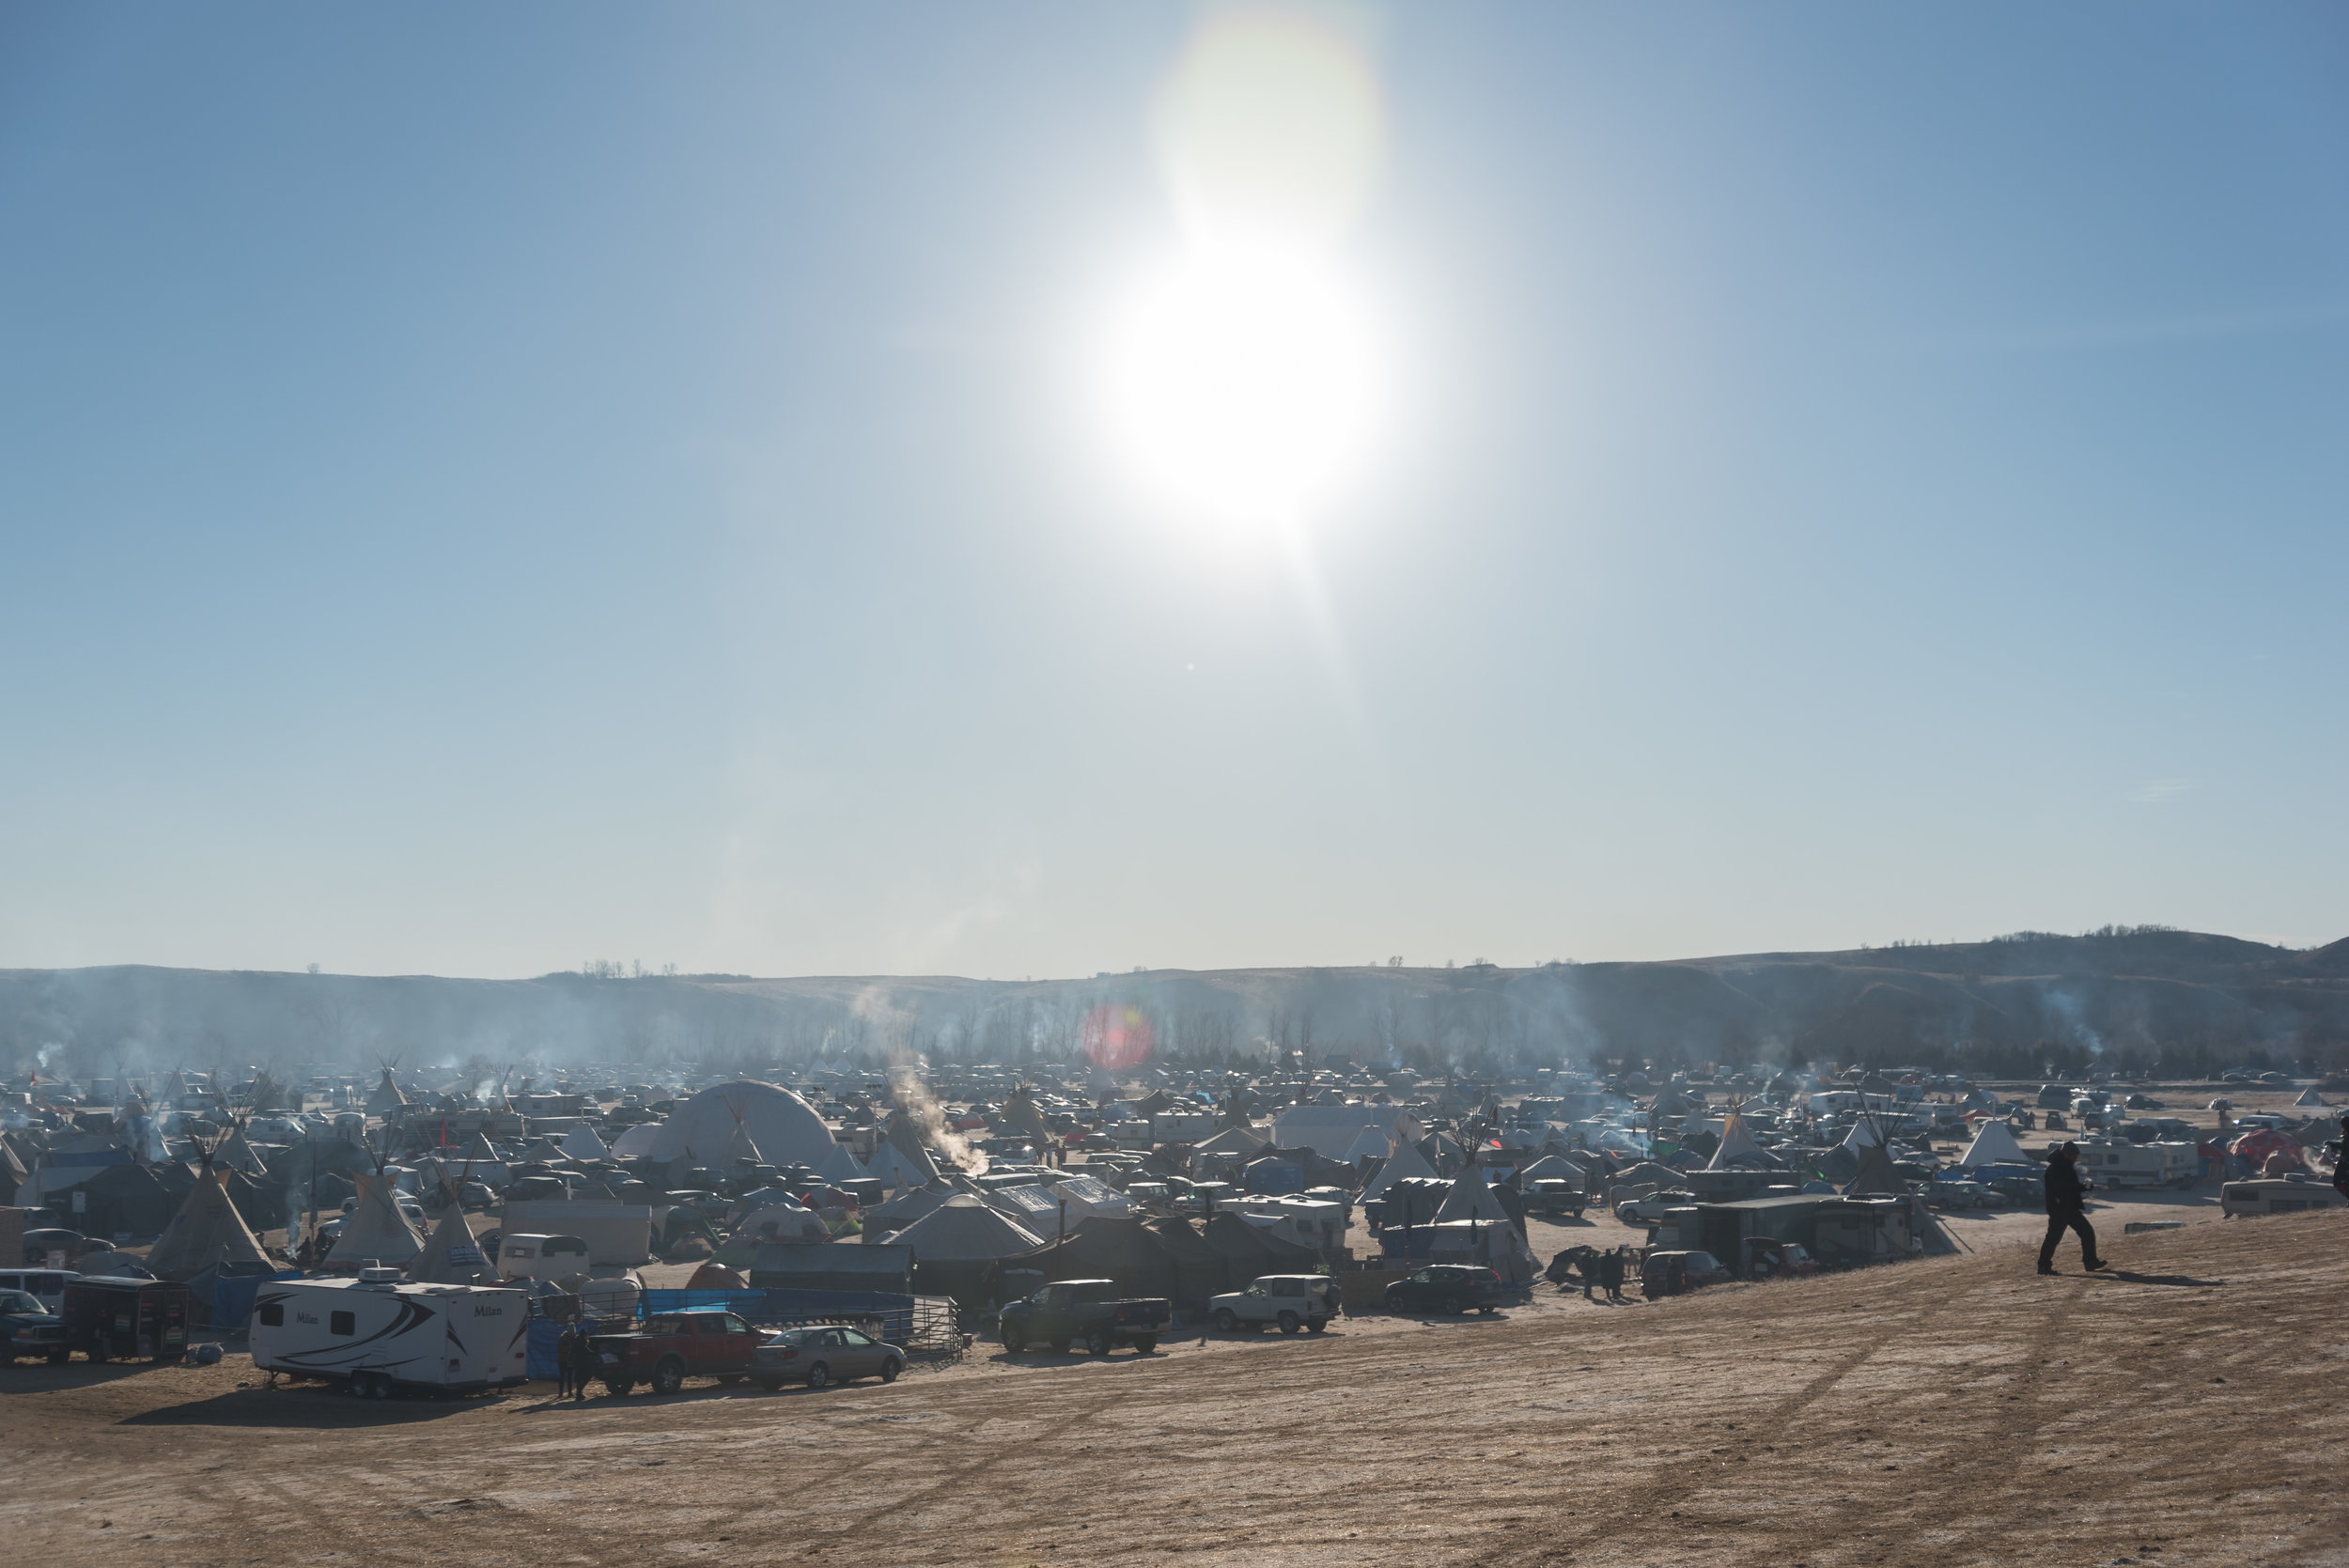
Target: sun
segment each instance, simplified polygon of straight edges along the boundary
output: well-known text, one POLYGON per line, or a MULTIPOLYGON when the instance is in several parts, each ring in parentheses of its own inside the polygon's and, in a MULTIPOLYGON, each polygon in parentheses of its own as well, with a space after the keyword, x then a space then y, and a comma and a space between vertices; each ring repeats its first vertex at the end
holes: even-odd
POLYGON ((1137 289, 1112 336, 1110 396, 1114 438, 1129 464, 1154 493, 1193 518, 1243 526, 1290 525, 1332 491, 1361 462, 1373 414, 1376 365, 1371 332, 1360 301, 1331 265, 1304 247, 1193 251, 1137 289))

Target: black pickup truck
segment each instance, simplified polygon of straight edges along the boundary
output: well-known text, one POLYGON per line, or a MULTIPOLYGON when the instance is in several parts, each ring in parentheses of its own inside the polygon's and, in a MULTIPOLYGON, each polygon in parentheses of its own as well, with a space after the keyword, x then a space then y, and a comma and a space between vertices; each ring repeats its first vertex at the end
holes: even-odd
POLYGON ((1032 1344, 1047 1343, 1057 1353, 1066 1353, 1073 1343, 1081 1343, 1090 1353, 1105 1357, 1117 1344, 1129 1344, 1139 1353, 1149 1354, 1172 1319, 1171 1304, 1164 1298, 1124 1298, 1113 1281, 1055 1281, 1030 1296, 1008 1303, 1001 1312, 1001 1336, 1006 1352, 1017 1356, 1032 1344))

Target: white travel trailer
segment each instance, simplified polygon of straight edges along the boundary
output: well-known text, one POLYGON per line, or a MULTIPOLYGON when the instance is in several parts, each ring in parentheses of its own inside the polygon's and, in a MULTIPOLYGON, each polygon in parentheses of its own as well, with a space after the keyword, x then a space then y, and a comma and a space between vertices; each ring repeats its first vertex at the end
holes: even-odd
POLYGON ((2078 1172, 2100 1187, 2193 1187, 2201 1174, 2201 1161, 2197 1146, 2190 1142, 2170 1141, 2132 1142, 2123 1140, 2080 1140, 2078 1172))
POLYGON ((2313 1208, 2336 1207, 2349 1202, 2329 1184, 2299 1172, 2280 1178, 2263 1178, 2224 1183, 2220 1190, 2222 1217, 2243 1217, 2301 1212, 2313 1208))
POLYGON ((527 1382, 528 1296, 517 1289, 401 1284, 397 1269, 367 1268, 354 1280, 272 1281, 258 1291, 249 1330, 253 1364, 261 1372, 342 1382, 353 1393, 385 1399, 396 1389, 467 1393, 527 1382))

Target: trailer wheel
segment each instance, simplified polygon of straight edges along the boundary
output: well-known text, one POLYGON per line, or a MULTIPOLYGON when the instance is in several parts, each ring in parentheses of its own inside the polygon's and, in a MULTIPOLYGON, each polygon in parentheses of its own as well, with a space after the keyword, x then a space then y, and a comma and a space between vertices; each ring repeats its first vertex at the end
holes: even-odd
POLYGON ((370 1378, 368 1391, 371 1397, 377 1400, 388 1400, 393 1394, 392 1380, 388 1374, 378 1373, 370 1378))
POLYGON ((673 1357, 663 1359, 656 1365, 649 1382, 652 1392, 664 1395, 677 1393, 681 1387, 685 1370, 682 1360, 673 1357))

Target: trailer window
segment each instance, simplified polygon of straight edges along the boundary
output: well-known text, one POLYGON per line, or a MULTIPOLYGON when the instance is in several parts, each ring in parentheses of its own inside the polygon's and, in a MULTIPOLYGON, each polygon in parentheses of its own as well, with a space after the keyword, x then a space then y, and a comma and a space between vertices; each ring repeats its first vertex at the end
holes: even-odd
POLYGON ((330 1332, 338 1335, 350 1335, 355 1332, 354 1313, 347 1311, 337 1311, 330 1313, 330 1332))
POLYGON ((282 1327, 284 1322, 284 1309, 282 1303, 270 1303, 258 1307, 258 1321, 262 1326, 273 1327, 282 1327))

